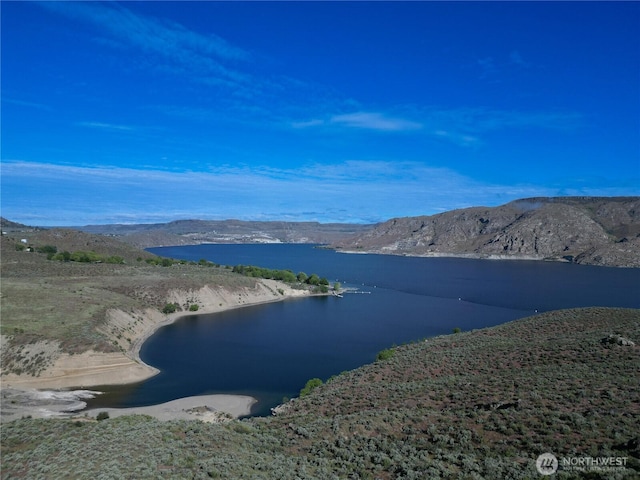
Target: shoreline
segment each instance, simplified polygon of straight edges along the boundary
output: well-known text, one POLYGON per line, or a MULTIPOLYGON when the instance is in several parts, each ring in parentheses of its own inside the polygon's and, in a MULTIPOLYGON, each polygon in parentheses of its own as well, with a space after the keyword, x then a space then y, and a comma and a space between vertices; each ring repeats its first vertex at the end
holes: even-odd
POLYGON ((354 254, 362 254, 387 255, 422 258, 462 258, 484 260, 502 260, 525 261, 544 261, 564 263, 571 263, 563 259, 551 259, 540 256, 528 255, 508 255, 492 254, 470 253, 455 253, 433 252, 420 253, 398 252, 390 249, 385 251, 363 250, 358 250, 334 249, 335 253, 354 254))
MULTIPOLYGON (((143 362, 140 356, 140 348, 157 330, 189 315, 208 315, 245 307, 319 295, 306 290, 297 289, 276 280, 260 279, 253 288, 233 290, 205 285, 196 292, 175 290, 171 292, 167 301, 183 305, 196 295, 200 308, 196 311, 181 311, 166 315, 157 310, 149 309, 133 312, 110 310, 100 331, 110 338, 117 339, 122 352, 96 352, 91 350, 80 354, 70 354, 57 351, 53 365, 44 370, 38 377, 24 375, 6 374, 1 377, 0 391, 2 400, 0 421, 12 420, 21 416, 34 416, 42 418, 58 416, 69 408, 69 402, 59 400, 67 392, 73 401, 82 401, 78 397, 90 392, 92 387, 110 385, 123 385, 143 381, 159 374, 158 369, 143 362), (11 414, 12 410, 20 413, 11 414)), ((251 406, 258 401, 251 396, 223 395, 204 395, 210 404, 193 406, 202 408, 199 416, 194 414, 186 417, 208 421, 217 410, 234 418, 250 414, 251 406), (222 402, 226 410, 214 407, 222 402)), ((199 397, 187 397, 173 401, 190 404, 192 398, 203 400, 199 397)), ((113 410, 117 416, 127 413, 120 413, 120 409, 109 409, 103 408, 99 411, 113 410)), ((158 409, 162 405, 153 405, 139 408, 158 409)), ((172 410, 176 415, 185 415, 176 411, 174 406, 172 410)))
POLYGON ((436 252, 415 253, 405 252, 400 252, 391 249, 381 250, 360 250, 333 248, 336 253, 352 254, 359 255, 385 255, 409 257, 422 258, 455 258, 498 261, 502 260, 511 261, 526 261, 547 262, 588 266, 610 268, 622 268, 629 269, 640 268, 637 262, 632 264, 624 263, 620 264, 608 263, 574 262, 561 257, 548 257, 533 255, 516 254, 512 255, 480 253, 458 253, 436 252))
POLYGON ((197 420, 210 423, 223 423, 251 414, 252 406, 258 401, 254 397, 239 395, 215 394, 184 397, 158 404, 138 407, 118 408, 113 407, 86 409, 86 400, 98 396, 101 392, 90 390, 45 390, 6 388, 1 391, 2 408, 0 423, 8 422, 24 418, 51 418, 77 420, 97 420, 99 415, 107 415, 107 419, 130 415, 148 415, 161 421, 180 420, 197 420))

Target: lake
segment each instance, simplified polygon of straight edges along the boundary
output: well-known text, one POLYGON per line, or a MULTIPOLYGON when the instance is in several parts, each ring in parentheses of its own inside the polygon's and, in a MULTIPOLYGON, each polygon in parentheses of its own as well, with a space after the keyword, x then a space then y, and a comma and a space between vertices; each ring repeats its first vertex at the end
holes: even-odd
POLYGON ((124 386, 97 388, 107 393, 89 401, 89 407, 129 407, 160 403, 186 396, 217 393, 249 394, 259 400, 252 413, 263 416, 284 399, 296 396, 307 380, 316 376, 324 380, 332 375, 372 362, 379 351, 394 345, 452 332, 453 327, 468 330, 491 326, 549 310, 574 307, 603 306, 640 308, 640 269, 622 269, 537 261, 487 260, 344 254, 310 245, 296 244, 228 245, 207 245, 153 248, 148 251, 162 256, 197 261, 203 258, 224 265, 253 265, 318 275, 358 290, 342 297, 315 297, 253 306, 210 315, 188 315, 173 324, 162 328, 143 345, 140 355, 145 362, 160 369, 161 373, 145 382, 124 386))

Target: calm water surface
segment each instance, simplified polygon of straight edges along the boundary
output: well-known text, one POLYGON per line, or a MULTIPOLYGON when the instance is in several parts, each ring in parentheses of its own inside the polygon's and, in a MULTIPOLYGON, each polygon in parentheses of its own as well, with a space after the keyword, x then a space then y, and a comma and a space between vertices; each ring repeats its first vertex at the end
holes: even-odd
POLYGON ((216 393, 248 394, 259 399, 253 414, 265 414, 285 397, 294 397, 310 377, 323 378, 372 362, 377 352, 392 345, 450 332, 455 326, 466 330, 487 327, 548 310, 586 306, 615 306, 640 308, 640 269, 620 269, 534 261, 505 261, 342 254, 308 245, 272 244, 268 245, 208 245, 153 248, 150 252, 163 256, 197 261, 203 258, 224 265, 242 264, 315 273, 359 290, 342 298, 330 297, 299 299, 243 308, 210 315, 191 315, 161 329, 143 345, 140 358, 162 371, 156 377, 135 385, 98 388, 106 393, 91 401, 89 407, 126 407, 159 403, 186 396, 216 393))

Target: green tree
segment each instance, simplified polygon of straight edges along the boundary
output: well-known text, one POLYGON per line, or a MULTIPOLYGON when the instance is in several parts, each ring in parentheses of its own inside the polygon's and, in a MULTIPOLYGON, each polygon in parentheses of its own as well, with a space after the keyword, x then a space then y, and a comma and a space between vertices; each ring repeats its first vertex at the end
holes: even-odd
POLYGON ((304 283, 307 281, 308 277, 306 273, 304 272, 299 272, 297 275, 297 279, 300 283, 304 283))
POLYGON ((296 276, 292 271, 288 270, 282 270, 280 271, 279 272, 279 277, 278 279, 285 282, 292 283, 297 281, 297 277, 296 276))

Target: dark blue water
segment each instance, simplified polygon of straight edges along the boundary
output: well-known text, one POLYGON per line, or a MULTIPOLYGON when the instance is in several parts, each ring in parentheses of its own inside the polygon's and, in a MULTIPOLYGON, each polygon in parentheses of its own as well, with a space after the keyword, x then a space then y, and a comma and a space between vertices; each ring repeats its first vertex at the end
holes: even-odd
POLYGON ((210 315, 192 315, 161 329, 143 345, 141 356, 144 361, 160 369, 162 373, 147 381, 130 386, 103 388, 108 392, 91 402, 90 406, 138 406, 163 402, 186 396, 215 393, 248 394, 259 399, 254 414, 265 414, 285 397, 295 397, 309 378, 318 377, 322 379, 373 361, 378 351, 393 345, 451 332, 456 326, 464 330, 487 327, 548 310, 588 306, 612 306, 640 308, 640 269, 619 269, 530 261, 499 261, 447 258, 422 258, 376 255, 348 255, 307 245, 209 245, 153 248, 150 252, 163 256, 197 261, 203 258, 224 265, 244 264, 314 273, 349 287, 357 287, 361 293, 346 294, 343 298, 327 297, 300 299, 243 308, 210 315))

